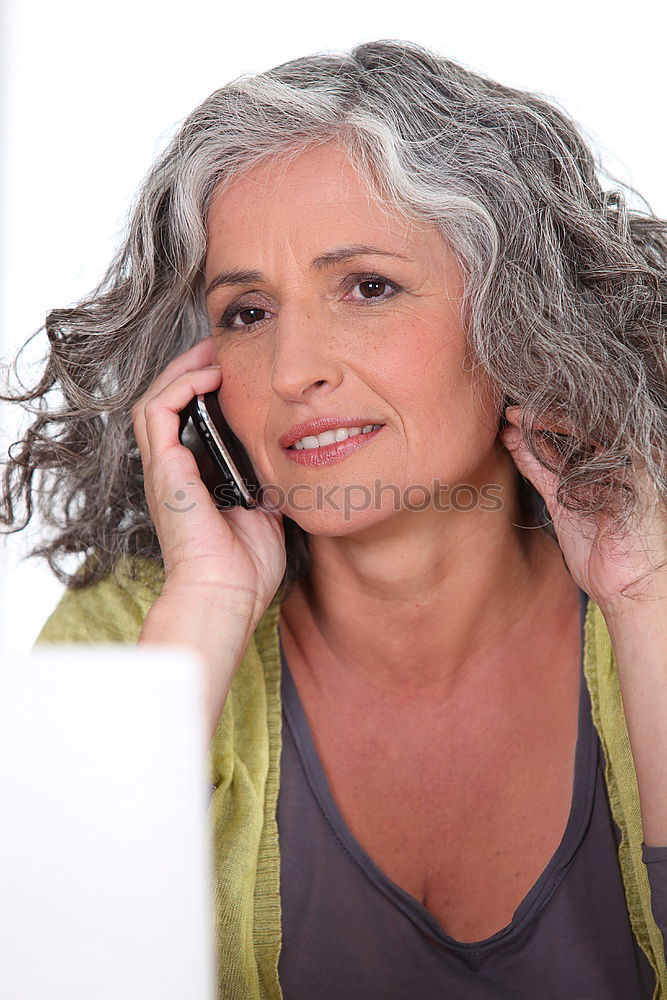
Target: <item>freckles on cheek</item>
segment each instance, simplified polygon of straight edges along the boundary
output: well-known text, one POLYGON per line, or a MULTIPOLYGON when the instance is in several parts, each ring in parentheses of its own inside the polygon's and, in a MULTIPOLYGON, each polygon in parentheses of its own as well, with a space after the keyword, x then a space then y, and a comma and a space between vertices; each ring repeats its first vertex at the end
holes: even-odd
POLYGON ((267 423, 270 403, 261 369, 257 364, 233 364, 229 356, 219 358, 222 372, 222 383, 218 398, 224 415, 232 430, 246 448, 251 450, 262 449, 264 441, 264 430, 267 423))
POLYGON ((225 363, 224 359, 218 359, 221 365, 222 375, 221 385, 218 395, 219 402, 225 418, 236 435, 241 438, 247 437, 252 411, 252 392, 251 381, 248 377, 247 373, 225 363))

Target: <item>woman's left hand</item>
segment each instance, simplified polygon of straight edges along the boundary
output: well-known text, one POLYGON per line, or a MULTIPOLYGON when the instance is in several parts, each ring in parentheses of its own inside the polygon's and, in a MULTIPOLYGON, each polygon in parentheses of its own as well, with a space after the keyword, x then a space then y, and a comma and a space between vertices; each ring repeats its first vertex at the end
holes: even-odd
MULTIPOLYGON (((628 598, 664 597, 667 562, 667 511, 660 501, 655 483, 648 477, 642 463, 632 471, 638 488, 639 501, 633 516, 627 520, 622 532, 608 533, 608 515, 601 514, 593 518, 584 518, 565 509, 555 498, 558 478, 540 465, 529 452, 519 430, 520 406, 507 407, 506 416, 511 425, 500 432, 499 437, 512 456, 520 473, 533 484, 543 498, 555 529, 563 556, 573 579, 603 611, 628 607, 628 598)), ((537 429, 571 434, 571 429, 562 425, 537 423, 537 429)))

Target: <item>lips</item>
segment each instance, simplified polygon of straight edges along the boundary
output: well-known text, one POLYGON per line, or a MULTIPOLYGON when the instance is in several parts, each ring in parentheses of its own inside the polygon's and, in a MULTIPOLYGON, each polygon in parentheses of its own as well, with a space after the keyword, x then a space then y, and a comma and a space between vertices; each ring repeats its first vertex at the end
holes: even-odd
POLYGON ((314 468, 326 466, 342 461, 354 452, 369 445, 382 431, 385 425, 381 425, 377 429, 340 441, 310 449, 297 449, 289 448, 284 451, 286 459, 301 466, 314 468))
POLYGON ((337 428, 363 427, 372 424, 382 424, 382 420, 366 416, 341 417, 331 416, 323 417, 295 425, 280 436, 279 443, 283 448, 287 449, 302 437, 315 436, 328 430, 333 430, 337 428))

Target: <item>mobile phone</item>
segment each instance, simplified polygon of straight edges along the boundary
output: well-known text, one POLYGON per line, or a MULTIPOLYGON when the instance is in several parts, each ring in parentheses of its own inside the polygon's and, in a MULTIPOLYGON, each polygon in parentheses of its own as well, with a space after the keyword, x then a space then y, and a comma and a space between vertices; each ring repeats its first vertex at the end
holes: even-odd
POLYGON ((242 506, 249 509, 257 507, 257 498, 260 488, 250 458, 224 417, 215 390, 194 397, 180 413, 179 441, 193 452, 202 481, 209 491, 218 507, 242 506))

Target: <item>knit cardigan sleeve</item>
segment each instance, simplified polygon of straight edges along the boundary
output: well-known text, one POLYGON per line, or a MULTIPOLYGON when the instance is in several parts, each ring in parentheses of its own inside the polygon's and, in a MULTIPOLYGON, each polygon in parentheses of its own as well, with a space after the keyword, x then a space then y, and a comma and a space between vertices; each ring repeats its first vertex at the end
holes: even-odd
POLYGON ((611 812, 621 834, 618 855, 630 922, 636 939, 646 955, 656 975, 656 984, 653 1000, 665 1000, 667 996, 667 971, 663 935, 653 913, 650 881, 644 857, 643 828, 637 779, 626 722, 617 667, 611 641, 601 609, 594 602, 589 601, 585 624, 584 672, 591 700, 592 717, 605 755, 605 779, 611 812))
POLYGON ((164 575, 161 564, 147 560, 120 559, 116 564, 113 573, 86 587, 66 590, 55 609, 47 619, 36 640, 36 645, 56 643, 136 643, 148 610, 162 590, 164 575))

